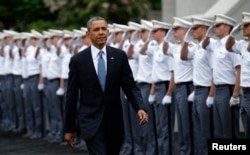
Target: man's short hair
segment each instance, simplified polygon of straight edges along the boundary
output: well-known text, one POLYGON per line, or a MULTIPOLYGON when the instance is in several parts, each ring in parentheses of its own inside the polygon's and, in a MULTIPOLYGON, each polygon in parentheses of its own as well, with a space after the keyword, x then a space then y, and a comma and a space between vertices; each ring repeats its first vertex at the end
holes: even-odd
POLYGON ((96 21, 101 20, 105 21, 105 22, 107 26, 107 22, 103 17, 97 16, 95 17, 93 17, 88 20, 87 25, 87 29, 89 30, 93 21, 96 21))

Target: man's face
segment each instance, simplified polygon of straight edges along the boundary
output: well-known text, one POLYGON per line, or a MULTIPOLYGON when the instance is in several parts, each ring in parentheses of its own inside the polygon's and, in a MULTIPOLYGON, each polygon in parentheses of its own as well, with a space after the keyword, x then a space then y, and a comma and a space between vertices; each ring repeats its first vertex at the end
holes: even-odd
POLYGON ((90 39, 92 44, 96 47, 98 47, 102 48, 106 43, 109 32, 107 28, 107 25, 105 21, 101 20, 96 20, 98 21, 93 21, 91 25, 90 26, 89 30, 87 31, 87 35, 90 39))
POLYGON ((243 36, 250 37, 250 23, 249 23, 242 25, 243 35, 243 36))
POLYGON ((157 41, 161 41, 162 37, 163 39, 166 34, 166 31, 162 29, 157 29, 153 31, 153 38, 157 41))
POLYGON ((226 24, 221 23, 214 26, 214 33, 216 37, 221 38, 222 38, 229 34, 229 32, 230 26, 226 24))
POLYGON ((31 45, 36 46, 38 41, 38 39, 33 37, 32 37, 30 41, 31 41, 31 45))
POLYGON ((142 40, 145 41, 148 39, 149 31, 145 29, 141 31, 140 35, 142 40))
POLYGON ((114 35, 114 42, 116 43, 120 43, 122 39, 123 32, 116 32, 114 35))
POLYGON ((187 33, 187 28, 181 27, 177 27, 173 28, 173 34, 176 40, 182 40, 184 38, 186 31, 187 33))
POLYGON ((198 40, 202 40, 204 36, 205 35, 207 30, 205 26, 199 25, 194 27, 193 26, 191 33, 192 31, 192 34, 193 38, 198 40))

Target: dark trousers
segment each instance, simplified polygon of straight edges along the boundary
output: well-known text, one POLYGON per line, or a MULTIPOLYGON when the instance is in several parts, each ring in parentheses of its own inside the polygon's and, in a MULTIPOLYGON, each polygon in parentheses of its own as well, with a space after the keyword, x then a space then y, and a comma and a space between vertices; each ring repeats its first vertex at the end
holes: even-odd
POLYGON ((242 120, 243 125, 245 133, 245 138, 250 138, 250 88, 243 88, 243 91, 241 99, 241 109, 240 109, 242 120))
POLYGON ((110 130, 103 124, 99 127, 99 128, 97 132, 93 137, 89 139, 85 139, 87 145, 88 151, 90 155, 119 155, 123 140, 123 136, 121 135, 117 135, 110 130))

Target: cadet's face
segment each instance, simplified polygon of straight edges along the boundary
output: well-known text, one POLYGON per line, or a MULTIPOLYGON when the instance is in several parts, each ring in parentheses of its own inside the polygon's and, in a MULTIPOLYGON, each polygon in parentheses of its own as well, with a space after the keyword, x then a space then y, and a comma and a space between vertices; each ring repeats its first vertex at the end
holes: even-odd
POLYGON ((153 38, 157 41, 161 41, 162 37, 163 39, 166 33, 166 31, 162 29, 156 29, 158 30, 154 30, 153 33, 153 38))
POLYGON ((38 39, 36 38, 31 38, 31 43, 34 47, 35 46, 37 45, 38 39))
POLYGON ((91 42, 89 38, 90 37, 85 36, 83 39, 83 44, 88 45, 92 44, 91 43, 91 42))
POLYGON ((246 23, 248 24, 244 24, 242 29, 243 31, 243 36, 250 37, 250 23, 246 23))
POLYGON ((230 28, 228 25, 224 24, 218 24, 214 26, 214 32, 215 36, 219 38, 223 38, 224 36, 228 35, 229 31, 229 27, 230 28))
POLYGON ((60 37, 59 36, 55 36, 51 38, 51 43, 56 46, 58 42, 60 39, 60 37))
POLYGON ((192 29, 192 34, 193 38, 198 40, 202 40, 206 32, 206 28, 204 26, 198 25, 200 26, 197 26, 193 28, 192 29))
POLYGON ((12 38, 11 36, 8 36, 4 38, 4 42, 7 44, 9 44, 11 42, 12 38))
POLYGON ((114 42, 118 43, 121 42, 122 37, 123 33, 124 32, 116 32, 114 35, 114 42))
POLYGON ((131 39, 132 36, 135 31, 133 30, 132 30, 128 32, 127 38, 130 39, 131 39))
POLYGON ((89 30, 87 31, 87 35, 90 39, 92 44, 96 47, 98 48, 102 48, 106 43, 109 32, 107 28, 107 23, 105 21, 101 20, 96 20, 98 21, 93 21, 90 26, 89 30))
POLYGON ((65 45, 69 45, 69 42, 71 38, 65 38, 63 41, 65 45))
POLYGON ((177 28, 173 28, 174 32, 175 33, 173 33, 176 40, 182 40, 184 37, 187 30, 186 28, 180 27, 175 27, 177 28))
POLYGON ((141 39, 144 41, 146 41, 148 37, 149 33, 149 31, 147 30, 142 30, 141 33, 141 39))

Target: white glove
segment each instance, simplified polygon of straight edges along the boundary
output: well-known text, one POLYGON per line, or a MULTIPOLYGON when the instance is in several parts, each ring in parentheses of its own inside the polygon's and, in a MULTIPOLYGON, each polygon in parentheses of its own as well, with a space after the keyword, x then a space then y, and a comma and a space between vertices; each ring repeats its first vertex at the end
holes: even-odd
POLYGON ((208 29, 206 35, 208 37, 213 38, 214 36, 214 25, 211 25, 208 29))
POLYGON ((114 41, 114 33, 112 33, 108 36, 107 40, 107 44, 111 45, 110 44, 114 41))
POLYGON ((43 83, 39 83, 38 86, 38 90, 40 91, 44 89, 44 84, 43 83))
POLYGON ((77 37, 77 38, 74 39, 74 45, 72 46, 81 46, 82 38, 77 37))
POLYGON ((121 40, 124 41, 127 39, 128 39, 128 33, 130 32, 126 31, 124 33, 123 31, 122 38, 121 40))
POLYGON ((75 39, 73 38, 72 37, 69 41, 69 46, 71 46, 71 47, 75 45, 75 39))
POLYGON ((184 42, 189 43, 192 41, 192 28, 189 28, 185 35, 184 40, 184 42))
POLYGON ((238 25, 234 27, 230 34, 230 36, 234 38, 238 35, 241 30, 241 24, 238 24, 238 25))
POLYGON ((155 96, 150 94, 148 99, 149 103, 149 104, 153 104, 155 101, 155 96))
POLYGON ((24 84, 21 84, 20 87, 21 90, 25 89, 24 88, 24 84))
POLYGON ((229 103, 230 107, 239 105, 239 97, 237 98, 231 97, 230 102, 229 103))
POLYGON ((149 41, 153 40, 153 36, 152 33, 153 35, 152 31, 149 31, 148 36, 147 42, 148 41, 149 41))
POLYGON ((174 35, 173 34, 174 30, 172 29, 173 28, 169 29, 164 39, 166 41, 164 42, 169 42, 173 39, 174 35))
POLYGON ((63 88, 59 88, 56 92, 56 95, 60 96, 64 95, 64 89, 63 88))
POLYGON ((194 100, 194 92, 193 90, 191 94, 189 94, 188 99, 189 102, 193 102, 194 100))
POLYGON ((214 97, 212 97, 208 96, 206 100, 206 104, 208 108, 212 107, 212 106, 214 103, 214 97))
POLYGON ((63 39, 59 39, 57 43, 57 47, 61 47, 64 43, 63 39))
POLYGON ((43 48, 44 46, 44 42, 42 38, 40 38, 37 44, 38 47, 43 48))
POLYGON ((140 31, 137 31, 133 33, 131 39, 131 41, 130 41, 132 45, 135 45, 140 39, 140 31))
POLYGON ((30 42, 30 38, 28 38, 27 40, 26 38, 25 45, 26 47, 30 45, 31 43, 30 42))
POLYGON ((51 40, 52 39, 48 39, 46 42, 46 47, 50 47, 52 45, 51 40))
POLYGON ((162 100, 162 105, 167 105, 171 104, 171 101, 172 97, 167 95, 166 94, 162 100))

